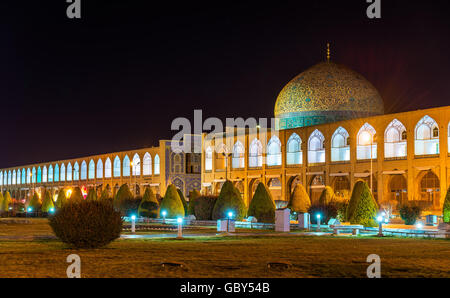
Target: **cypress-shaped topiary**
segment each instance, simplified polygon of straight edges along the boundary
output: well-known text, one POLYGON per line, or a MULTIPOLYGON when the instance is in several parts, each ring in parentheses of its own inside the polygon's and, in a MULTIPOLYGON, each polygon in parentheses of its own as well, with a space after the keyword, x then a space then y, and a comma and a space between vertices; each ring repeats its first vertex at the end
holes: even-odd
POLYGON ((185 213, 184 207, 175 185, 171 184, 167 187, 167 189, 164 198, 163 198, 160 206, 160 210, 163 211, 163 210, 167 212, 167 213, 166 217, 169 218, 184 217, 185 213))
POLYGON ((96 201, 97 199, 97 194, 95 189, 94 188, 90 188, 86 197, 86 200, 91 201, 96 201))
POLYGON ((153 192, 149 187, 147 187, 144 193, 144 195, 138 209, 138 212, 139 216, 153 218, 157 218, 159 214, 159 204, 154 193, 153 192))
POLYGON ((84 197, 81 191, 80 187, 75 187, 72 191, 72 192, 69 199, 70 199, 70 202, 77 202, 84 201, 84 197))
POLYGON ((296 185, 292 194, 289 202, 287 206, 291 211, 292 212, 303 213, 307 213, 310 206, 311 206, 311 202, 310 198, 305 189, 303 185, 299 183, 299 184, 296 185))
POLYGON ((446 223, 450 223, 450 186, 449 188, 446 195, 443 206, 443 221, 446 223))
POLYGON ((218 197, 216 196, 201 196, 195 199, 194 211, 193 215, 195 216, 196 220, 212 220, 212 214, 216 201, 218 197))
POLYGON ((260 182, 257 187, 253 197, 250 203, 248 211, 248 216, 254 216, 259 222, 270 223, 274 223, 275 219, 275 213, 276 207, 270 191, 267 186, 260 182))
POLYGON ((227 217, 227 213, 231 211, 234 215, 234 219, 240 221, 245 217, 247 212, 245 204, 238 189, 234 187, 231 181, 227 180, 223 185, 220 192, 219 196, 215 204, 212 215, 213 220, 223 219, 227 217))
POLYGON ((41 201, 37 193, 35 191, 28 205, 28 207, 31 207, 33 212, 35 211, 39 211, 41 207, 41 201))
POLYGON ((62 208, 67 201, 66 194, 65 196, 65 192, 62 188, 61 190, 59 190, 56 202, 55 203, 56 208, 62 208))
POLYGON ((189 200, 187 212, 187 215, 195 215, 195 206, 197 198, 199 198, 201 195, 199 191, 195 189, 191 191, 190 190, 189 196, 189 200))
POLYGON ((119 210, 125 200, 129 200, 133 198, 135 198, 134 197, 127 184, 123 184, 119 189, 114 199, 114 207, 119 210))
POLYGON ((3 198, 4 200, 3 195, 0 190, 0 211, 4 211, 3 208, 2 203, 3 205, 3 198))
POLYGON ((112 190, 107 187, 106 188, 102 190, 101 195, 99 200, 108 200, 113 199, 113 195, 111 191, 112 190))
POLYGON ((356 198, 356 202, 354 210, 351 215, 349 219, 351 224, 358 224, 363 225, 367 227, 377 227, 376 218, 378 210, 378 206, 366 182, 363 183, 363 188, 359 197, 360 198, 356 198))
POLYGON ((49 191, 47 189, 44 193, 44 197, 42 201, 41 211, 44 212, 49 212, 51 208, 54 208, 54 206, 52 198, 49 191))
POLYGON ((326 186, 323 190, 319 198, 319 204, 323 205, 327 205, 328 204, 332 201, 334 196, 334 192, 332 188, 328 186, 326 186))
POLYGON ((12 203, 12 199, 10 193, 7 191, 6 191, 3 197, 3 199, 0 206, 1 210, 5 212, 9 211, 9 205, 12 203))
POLYGON ((188 205, 182 191, 178 188, 177 187, 177 191, 181 200, 182 201, 185 212, 187 211, 188 205))
POLYGON ((351 197, 348 204, 346 212, 345 219, 347 221, 349 221, 352 216, 356 206, 357 202, 361 196, 362 193, 364 189, 364 186, 365 182, 361 180, 358 180, 355 184, 352 191, 351 197))

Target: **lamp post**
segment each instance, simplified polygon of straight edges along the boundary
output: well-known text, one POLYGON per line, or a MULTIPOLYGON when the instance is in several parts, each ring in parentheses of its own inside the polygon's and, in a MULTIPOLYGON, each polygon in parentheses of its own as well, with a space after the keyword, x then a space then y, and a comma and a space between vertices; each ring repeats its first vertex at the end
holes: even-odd
POLYGON ((382 228, 383 220, 383 215, 382 217, 381 215, 377 217, 377 220, 379 224, 379 231, 377 235, 377 236, 381 237, 385 236, 383 234, 382 228))
POLYGON ((181 239, 183 238, 182 233, 182 218, 180 217, 177 218, 178 228, 177 235, 177 239, 181 239))
POLYGON ((135 223, 136 217, 137 216, 133 215, 131 217, 131 232, 134 233, 135 233, 135 223))
POLYGON ((228 211, 227 222, 227 234, 230 230, 229 228, 230 224, 230 219, 232 218, 233 214, 234 213, 230 211, 229 213, 228 211))
POLYGON ((317 214, 317 232, 321 231, 320 230, 320 226, 321 222, 320 223, 321 217, 321 215, 319 214, 317 214))
MULTIPOLYGON (((137 174, 136 170, 139 165, 140 168, 140 161, 138 161, 135 165, 133 162, 131 163, 133 167, 132 172, 133 175, 135 179, 133 180, 135 181, 134 186, 135 190, 134 192, 136 196, 137 194, 137 190, 136 186, 137 182, 137 174)), ((140 175, 140 172, 139 173, 140 175)))
POLYGON ((222 154, 225 158, 225 163, 226 171, 225 180, 228 180, 227 169, 228 171, 228 161, 229 157, 233 154, 232 153, 228 153, 228 150, 225 146, 224 152, 222 152, 222 154))
POLYGON ((165 218, 167 213, 164 209, 161 213, 163 217, 163 224, 165 224, 165 218))

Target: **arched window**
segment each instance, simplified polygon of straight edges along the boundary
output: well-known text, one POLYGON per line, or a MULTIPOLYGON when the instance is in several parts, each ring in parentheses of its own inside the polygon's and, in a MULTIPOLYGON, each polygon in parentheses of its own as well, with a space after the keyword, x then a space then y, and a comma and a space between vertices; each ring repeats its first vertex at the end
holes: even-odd
POLYGON ((45 183, 47 182, 47 167, 45 166, 43 167, 42 176, 42 182, 45 183))
POLYGON ((134 156, 133 155, 132 168, 132 175, 135 176, 140 176, 141 168, 140 158, 138 154, 136 152, 134 156))
POLYGON ((42 171, 40 166, 39 165, 37 172, 37 183, 41 183, 42 181, 42 171))
POLYGON ((55 182, 59 182, 60 174, 59 169, 59 165, 57 164, 55 164, 54 176, 54 180, 55 182))
POLYGON ((205 170, 207 171, 211 171, 212 169, 213 154, 212 149, 210 146, 208 146, 205 151, 205 170))
POLYGON ((91 179, 95 179, 95 163, 92 158, 89 162, 88 174, 88 178, 91 179))
POLYGON ((129 156, 128 158, 128 154, 127 156, 126 154, 123 160, 123 169, 122 176, 126 177, 130 176, 130 165, 131 167, 129 156))
POLYGON ((8 171, 8 185, 11 185, 12 183, 12 175, 11 171, 8 171))
POLYGON ((121 164, 120 160, 118 156, 116 156, 114 160, 114 164, 113 173, 114 177, 120 177, 121 171, 121 164))
POLYGON ((16 170, 13 170, 12 177, 12 184, 15 185, 16 183, 16 170))
POLYGON ((53 169, 52 165, 49 165, 48 172, 48 182, 53 182, 53 169))
POLYGON ((160 159, 158 154, 156 154, 154 160, 154 173, 155 175, 159 175, 160 173, 160 159))
POLYGON ((32 183, 36 183, 37 176, 37 172, 35 167, 33 167, 32 172, 32 183))
POLYGON ((295 133, 292 133, 288 140, 286 148, 287 149, 286 160, 287 164, 290 165, 295 165, 302 164, 303 159, 302 154, 301 146, 302 142, 300 137, 295 133))
MULTIPOLYGON (((66 179, 66 170, 65 165, 63 162, 61 165, 60 180, 61 181, 65 181, 66 179)), ((68 178, 67 180, 69 180, 68 178)))
POLYGON ((8 172, 4 171, 3 176, 3 181, 4 181, 3 185, 7 185, 8 184, 7 177, 7 173, 8 172))
POLYGON ((67 168, 67 181, 72 181, 73 176, 72 167, 71 163, 69 161, 67 168))
POLYGON ((83 160, 81 164, 81 180, 86 180, 87 178, 87 165, 85 160, 83 160))
POLYGON ((331 162, 345 161, 349 161, 350 159, 350 149, 348 141, 349 135, 347 131, 342 127, 338 127, 340 128, 337 128, 332 137, 331 144, 331 162))
POLYGON ((233 148, 232 157, 232 167, 235 168, 244 168, 245 166, 245 152, 243 144, 239 141, 238 141, 234 144, 233 148))
POLYGON ((385 131, 385 137, 384 135, 385 141, 385 158, 401 158, 406 157, 407 151, 406 128, 401 122, 396 119, 394 119, 387 127, 385 131))
POLYGON ((430 155, 439 154, 439 129, 438 125, 435 120, 430 117, 426 115, 418 122, 415 128, 415 155, 430 155))
MULTIPOLYGON (((105 178, 111 178, 112 174, 112 167, 110 158, 108 157, 105 162, 105 178)), ((120 165, 119 166, 119 176, 120 174, 120 165)), ((120 161, 118 162, 120 163, 120 161)))
POLYGON ((3 172, 0 172, 0 185, 3 185, 3 172))
POLYGON ((144 155, 143 160, 143 175, 151 175, 152 173, 152 160, 151 156, 147 151, 144 155))
MULTIPOLYGON (((22 179, 22 184, 26 184, 26 171, 23 167, 22 172, 22 177, 21 181, 22 179)), ((1 184, 1 180, 0 178, 0 182, 1 184)))
POLYGON ((27 175, 26 173, 27 179, 26 177, 27 184, 30 184, 31 182, 31 171, 29 167, 27 170, 27 175))
POLYGON ((254 138, 249 147, 249 167, 262 167, 262 146, 261 142, 258 139, 254 138))
POLYGON ((17 169, 16 184, 20 184, 20 180, 21 182, 20 177, 20 169, 17 169))
POLYGON ((270 166, 280 166, 282 158, 281 153, 281 143, 278 137, 276 136, 272 136, 268 143, 267 148, 267 165, 270 166))
POLYGON ((323 135, 320 131, 316 129, 310 136, 308 142, 308 163, 324 163, 325 161, 325 156, 324 141, 325 139, 323 135))
POLYGON ((357 160, 377 159, 377 152, 376 133, 375 129, 369 124, 365 123, 358 132, 357 137, 357 160), (371 155, 372 152, 372 157, 371 155))
MULTIPOLYGON (((97 164, 96 178, 97 177, 99 179, 103 178, 103 164, 102 159, 98 159, 97 164)), ((108 168, 111 169, 111 168, 112 167, 108 168)))
POLYGON ((75 162, 73 168, 73 180, 76 181, 80 180, 80 171, 78 162, 75 162))

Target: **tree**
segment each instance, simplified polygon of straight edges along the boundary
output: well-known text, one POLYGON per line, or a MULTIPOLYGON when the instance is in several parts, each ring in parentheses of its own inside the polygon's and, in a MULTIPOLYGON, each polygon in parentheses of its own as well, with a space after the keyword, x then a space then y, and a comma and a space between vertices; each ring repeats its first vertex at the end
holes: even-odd
POLYGON ((309 208, 311 205, 311 201, 303 185, 301 184, 297 184, 294 189, 287 207, 291 210, 291 212, 303 213, 307 213, 309 208))
POLYGON ((41 206, 41 201, 37 193, 35 191, 29 203, 28 207, 31 207, 32 209, 32 211, 39 211, 41 206))
POLYGON ((57 199, 55 203, 57 209, 61 208, 66 204, 67 200, 65 193, 65 192, 62 188, 58 193, 57 199))
POLYGON ((328 186, 326 186, 323 190, 320 197, 319 198, 319 204, 323 205, 327 205, 328 204, 333 200, 334 196, 334 192, 332 188, 328 186))
POLYGON ((84 201, 84 198, 80 188, 79 187, 75 187, 72 191, 71 195, 70 196, 70 202, 77 202, 84 201))
POLYGON ((3 202, 4 198, 2 193, 0 191, 0 211, 4 211, 3 208, 3 202))
POLYGON ((446 223, 450 223, 450 186, 449 188, 446 195, 443 206, 443 221, 446 223))
POLYGON ((218 197, 216 196, 201 196, 195 199, 194 212, 193 214, 197 220, 212 220, 212 214, 216 201, 218 197))
POLYGON ((181 200, 183 204, 184 210, 187 211, 188 203, 187 205, 186 199, 185 199, 182 191, 178 188, 177 187, 177 191, 181 200))
POLYGON ((247 211, 245 204, 238 189, 234 187, 231 181, 227 180, 223 185, 220 192, 219 196, 215 204, 212 215, 213 220, 223 219, 227 217, 227 213, 231 211, 234 215, 234 219, 238 220, 242 220, 245 216, 247 211))
POLYGON ((9 206, 12 202, 12 199, 10 193, 7 191, 6 191, 3 197, 3 199, 1 203, 1 210, 5 212, 9 211, 9 206))
POLYGON ((276 207, 270 191, 267 186, 260 182, 257 187, 254 195, 251 201, 248 211, 248 216, 253 216, 257 218, 258 222, 274 223, 275 219, 275 211, 276 207))
POLYGON ((96 201, 97 199, 97 194, 95 189, 94 188, 90 188, 87 195, 86 200, 91 201, 96 201))
POLYGON ((144 193, 144 195, 138 209, 138 212, 139 216, 147 217, 152 218, 157 218, 159 214, 159 204, 154 193, 153 192, 149 187, 147 187, 144 193))
POLYGON ((109 184, 103 189, 103 191, 101 193, 100 200, 105 200, 112 199, 113 197, 113 195, 110 187, 109 184))
POLYGON ((160 210, 163 211, 163 210, 167 212, 167 213, 166 217, 169 218, 184 217, 185 213, 185 212, 182 201, 179 195, 176 187, 172 184, 170 184, 167 188, 165 195, 161 203, 160 210))
POLYGON ((129 188, 127 184, 123 184, 119 189, 114 199, 114 207, 119 210, 125 200, 129 200, 133 198, 134 197, 129 188))
POLYGON ((199 198, 201 195, 199 191, 195 189, 191 191, 190 190, 189 197, 189 202, 187 211, 187 215, 194 215, 195 213, 195 206, 197 198, 199 198))
MULTIPOLYGON (((378 210, 378 206, 366 182, 362 182, 362 190, 359 196, 354 199, 356 200, 354 210, 351 214, 349 220, 351 224, 358 224, 363 225, 367 227, 376 227, 377 225, 375 218, 376 218, 378 210)), ((353 200, 353 193, 352 198, 353 200)))
POLYGON ((49 191, 47 189, 44 193, 44 198, 42 202, 41 211, 44 212, 49 212, 50 210, 50 209, 54 208, 54 206, 52 198, 49 191))
POLYGON ((364 186, 365 182, 361 180, 360 180, 355 183, 355 184, 352 191, 351 197, 349 203, 347 207, 346 215, 345 217, 346 221, 349 221, 355 209, 357 202, 361 196, 362 193, 364 189, 364 186))

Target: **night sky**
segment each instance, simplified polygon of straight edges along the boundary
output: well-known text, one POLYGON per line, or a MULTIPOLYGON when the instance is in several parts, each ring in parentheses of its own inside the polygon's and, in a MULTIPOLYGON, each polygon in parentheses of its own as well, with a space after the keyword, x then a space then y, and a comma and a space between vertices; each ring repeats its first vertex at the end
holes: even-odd
POLYGON ((367 19, 365 11, 368 5, 365 0, 325 1, 321 0, 286 2, 240 1, 234 5, 229 1, 185 1, 181 2, 165 1, 165 6, 148 1, 109 0, 105 1, 82 0, 82 20, 66 18, 66 0, 38 1, 22 1, 3 1, 0 5, 0 65, 1 131, 0 168, 158 145, 158 140, 171 138, 174 133, 170 129, 171 121, 177 117, 193 118, 193 109, 203 109, 203 117, 272 117, 276 97, 286 83, 305 69, 325 59, 326 42, 331 42, 333 61, 344 64, 360 73, 375 85, 385 102, 385 112, 391 113, 447 105, 450 101, 450 22, 448 1, 408 1, 382 0, 382 20, 367 19))

